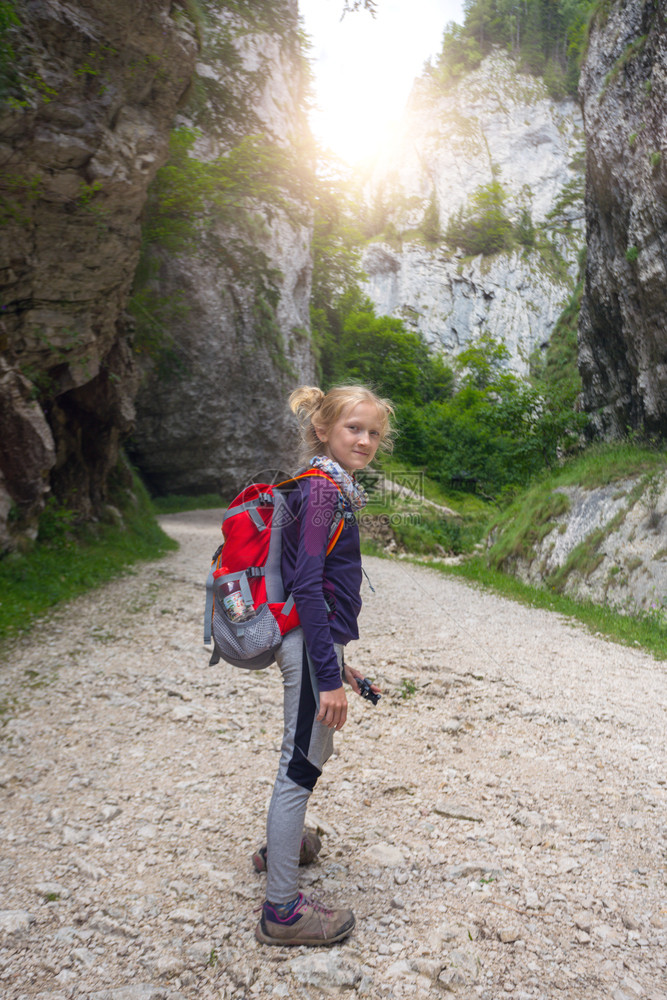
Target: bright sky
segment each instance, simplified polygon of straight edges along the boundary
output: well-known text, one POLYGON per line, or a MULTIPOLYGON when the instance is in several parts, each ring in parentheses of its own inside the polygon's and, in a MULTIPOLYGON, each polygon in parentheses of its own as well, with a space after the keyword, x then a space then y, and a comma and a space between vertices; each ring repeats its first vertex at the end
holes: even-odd
POLYGON ((315 98, 318 109, 311 115, 311 126, 318 139, 340 157, 351 163, 364 159, 376 150, 391 124, 400 118, 415 78, 420 75, 425 62, 440 51, 443 29, 451 21, 463 22, 463 0, 378 0, 375 18, 363 9, 347 15, 340 21, 345 0, 298 0, 306 32, 312 40, 311 58, 315 77, 315 98))

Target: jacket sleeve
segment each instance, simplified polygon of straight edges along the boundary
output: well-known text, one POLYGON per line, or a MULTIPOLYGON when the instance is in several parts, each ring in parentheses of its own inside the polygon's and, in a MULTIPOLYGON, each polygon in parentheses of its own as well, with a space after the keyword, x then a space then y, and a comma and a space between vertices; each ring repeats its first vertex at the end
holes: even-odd
POLYGON ((340 669, 334 648, 323 587, 325 561, 331 527, 338 505, 340 493, 333 484, 323 479, 314 478, 307 481, 302 489, 303 504, 300 513, 300 530, 292 593, 299 616, 307 649, 315 669, 320 691, 334 690, 342 686, 340 669))

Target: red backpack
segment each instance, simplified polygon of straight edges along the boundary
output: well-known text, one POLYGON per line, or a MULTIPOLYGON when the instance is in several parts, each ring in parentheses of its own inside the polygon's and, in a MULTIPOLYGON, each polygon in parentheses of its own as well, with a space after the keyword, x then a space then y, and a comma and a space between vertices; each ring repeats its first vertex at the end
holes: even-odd
MULTIPOLYGON (((214 554, 206 585, 207 594, 205 612, 204 643, 208 645, 213 639, 214 649, 209 664, 216 664, 221 658, 234 665, 250 669, 263 669, 271 664, 284 634, 299 626, 299 617, 292 597, 285 595, 281 572, 282 530, 287 516, 286 497, 292 490, 298 488, 298 480, 311 477, 325 478, 340 489, 332 478, 319 470, 309 469, 279 484, 256 483, 247 487, 236 497, 223 516, 222 527, 224 541, 214 554), (232 621, 225 612, 222 597, 229 584, 240 591, 245 609, 254 609, 254 614, 245 620, 232 621)), ((332 522, 326 554, 330 553, 337 542, 344 525, 342 493, 332 522)))

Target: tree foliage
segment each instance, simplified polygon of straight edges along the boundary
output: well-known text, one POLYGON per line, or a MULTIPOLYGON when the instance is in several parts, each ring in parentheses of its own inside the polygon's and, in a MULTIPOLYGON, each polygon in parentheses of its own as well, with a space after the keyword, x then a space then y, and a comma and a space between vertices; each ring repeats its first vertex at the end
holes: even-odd
POLYGON ((434 77, 445 87, 475 67, 494 44, 501 44, 514 54, 522 67, 528 71, 543 75, 549 91, 556 100, 569 94, 576 95, 580 63, 586 40, 588 22, 597 0, 464 0, 464 25, 449 24, 445 30, 441 52, 433 70, 434 77))
POLYGON ((311 246, 313 258, 310 315, 313 344, 321 378, 330 381, 346 316, 352 312, 372 308, 368 299, 361 291, 360 284, 364 276, 361 266, 363 237, 356 223, 360 213, 349 192, 336 176, 318 176, 313 187, 314 225, 311 246))
MULTIPOLYGON (((539 470, 557 464, 560 455, 577 442, 586 418, 575 411, 570 352, 556 371, 551 363, 529 380, 520 377, 508 368, 508 349, 485 333, 464 349, 451 364, 398 318, 376 315, 371 301, 361 292, 360 233, 352 221, 354 205, 335 181, 319 182, 317 188, 311 323, 319 358, 321 383, 325 388, 338 382, 359 381, 373 386, 397 405, 396 456, 412 466, 422 466, 431 477, 448 486, 460 478, 475 482, 480 492, 495 499, 526 484, 539 470), (562 373, 563 363, 569 368, 567 378, 562 373)), ((504 213, 504 191, 496 180, 477 190, 458 222, 469 253, 497 252, 513 240, 529 245, 536 235, 528 211, 514 228, 504 213)))
POLYGON ((494 179, 488 184, 478 187, 471 196, 467 205, 459 209, 449 220, 446 231, 446 239, 453 246, 461 247, 469 255, 485 254, 489 255, 510 248, 514 240, 514 226, 505 212, 506 193, 501 183, 494 179))
POLYGON ((507 369, 507 349, 487 335, 483 335, 456 358, 454 392, 447 399, 433 399, 423 404, 415 399, 400 402, 397 410, 400 431, 396 444, 396 454, 409 463, 425 466, 429 475, 447 484, 460 480, 474 482, 481 493, 496 498, 527 484, 532 477, 546 467, 554 467, 562 451, 576 443, 587 418, 564 405, 560 395, 552 393, 546 382, 536 383, 522 378, 507 369))
POLYGON ((425 211, 421 227, 421 230, 426 241, 429 244, 437 245, 441 242, 442 236, 437 198, 434 190, 425 211))
POLYGON ((345 317, 342 333, 329 375, 331 382, 350 380, 374 385, 380 393, 397 402, 427 401, 447 398, 452 392, 453 372, 444 362, 441 356, 431 351, 421 336, 406 330, 401 320, 387 316, 377 317, 371 308, 360 311, 351 312, 345 317))

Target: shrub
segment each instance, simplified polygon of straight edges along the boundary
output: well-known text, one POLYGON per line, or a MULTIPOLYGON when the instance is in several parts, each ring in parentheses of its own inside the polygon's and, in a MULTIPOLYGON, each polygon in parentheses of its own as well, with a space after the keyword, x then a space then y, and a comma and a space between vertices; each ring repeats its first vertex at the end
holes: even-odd
POLYGON ((490 255, 509 248, 513 245, 513 225, 504 210, 506 194, 501 184, 495 179, 488 184, 478 187, 469 200, 468 207, 460 209, 449 221, 446 231, 446 239, 451 245, 459 247, 470 255, 490 255))

